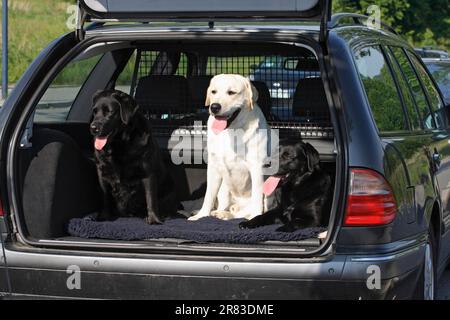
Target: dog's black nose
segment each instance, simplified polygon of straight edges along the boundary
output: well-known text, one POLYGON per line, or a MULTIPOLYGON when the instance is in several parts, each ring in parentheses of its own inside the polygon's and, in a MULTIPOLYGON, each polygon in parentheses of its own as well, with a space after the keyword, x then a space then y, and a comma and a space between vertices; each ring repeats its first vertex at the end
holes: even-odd
POLYGON ((221 105, 218 103, 214 103, 210 105, 210 109, 213 114, 217 114, 221 109, 221 105))
POLYGON ((98 124, 94 123, 92 123, 90 127, 91 127, 91 132, 94 133, 94 134, 99 132, 100 130, 98 124))

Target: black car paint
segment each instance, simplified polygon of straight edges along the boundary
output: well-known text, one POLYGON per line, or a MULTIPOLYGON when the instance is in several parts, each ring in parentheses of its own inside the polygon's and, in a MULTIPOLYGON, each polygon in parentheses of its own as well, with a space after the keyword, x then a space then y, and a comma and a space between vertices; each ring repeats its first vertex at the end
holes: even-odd
MULTIPOLYGON (((128 255, 113 247, 104 252, 81 247, 63 250, 57 246, 50 248, 38 248, 18 243, 10 234, 6 246, 10 277, 15 294, 43 296, 132 298, 137 297, 158 298, 268 298, 272 297, 299 298, 339 297, 346 298, 390 298, 396 293, 397 298, 409 298, 420 273, 424 245, 429 224, 436 222, 441 236, 440 272, 444 267, 448 253, 448 226, 436 210, 441 203, 435 181, 436 173, 428 155, 434 144, 449 132, 439 131, 380 137, 369 110, 363 88, 354 67, 349 67, 353 60, 351 51, 359 46, 382 41, 408 47, 392 35, 350 27, 330 31, 328 41, 329 56, 325 57, 327 72, 332 80, 328 92, 334 98, 336 111, 335 116, 342 136, 341 153, 347 167, 363 167, 373 169, 385 175, 388 181, 399 179, 398 188, 408 189, 411 199, 399 199, 400 206, 413 204, 418 210, 402 210, 393 223, 382 227, 339 227, 341 216, 337 216, 335 228, 339 233, 326 255, 320 258, 307 258, 293 257, 274 260, 267 257, 239 259, 220 255, 210 256, 176 255, 170 252, 151 255, 144 252, 128 255), (402 147, 409 144, 418 144, 429 149, 416 148, 421 162, 416 165, 429 168, 424 179, 417 181, 411 181, 407 159, 402 158, 402 147), (383 266, 382 289, 375 291, 366 290, 365 278, 367 266, 375 263, 383 266), (69 291, 65 285, 68 275, 65 269, 72 264, 80 266, 82 272, 83 286, 81 291, 69 291), (423 189, 425 193, 418 195, 418 189, 423 189), (220 285, 223 290, 214 290, 220 285), (100 280, 104 285, 98 286, 100 280)), ((5 105, 7 111, 0 114, 3 131, 8 127, 6 119, 11 120, 24 106, 15 102, 33 100, 19 97, 22 92, 32 94, 37 87, 29 87, 28 83, 37 67, 50 61, 41 55, 25 74, 14 93, 5 105)), ((64 40, 54 43, 47 53, 51 51, 61 58, 75 43, 68 34, 64 40)), ((12 132, 1 132, 2 159, 1 176, 5 178, 5 152, 12 132)), ((2 199, 6 199, 6 185, 2 184, 2 199)), ((343 171, 341 179, 346 182, 346 173, 343 171)), ((400 190, 394 189, 395 195, 403 194, 400 190)), ((0 289, 5 287, 0 279, 0 289)), ((5 201, 4 205, 7 209, 10 205, 5 201)))
MULTIPOLYGON (((436 183, 436 176, 443 173, 444 167, 436 170, 432 155, 434 149, 441 150, 443 141, 445 146, 450 135, 450 128, 433 130, 385 135, 378 136, 378 131, 375 125, 369 130, 364 126, 351 124, 364 123, 370 126, 374 124, 368 107, 362 108, 352 100, 345 102, 346 112, 351 139, 349 146, 349 167, 370 167, 381 173, 390 181, 401 181, 392 185, 400 207, 404 208, 390 226, 382 228, 376 227, 364 230, 355 230, 355 228, 342 228, 339 235, 338 244, 351 245, 355 238, 364 239, 364 243, 368 245, 376 243, 387 243, 399 240, 414 234, 419 236, 427 231, 431 220, 435 225, 436 229, 442 237, 440 249, 440 271, 444 269, 448 255, 448 244, 450 237, 448 215, 448 208, 445 212, 445 217, 441 217, 441 201, 436 183), (413 172, 421 172, 420 178, 413 179, 413 172), (401 194, 407 194, 407 199, 400 197, 401 194), (412 148, 414 153, 404 152, 412 148)), ((382 44, 410 48, 405 42, 394 39, 381 31, 375 38, 373 32, 357 27, 336 30, 336 41, 346 41, 341 43, 341 47, 330 44, 330 48, 336 48, 336 56, 343 52, 372 44, 382 44), (354 35, 359 34, 359 39, 354 35)), ((361 95, 358 101, 366 101, 363 85, 357 84, 359 80, 354 68, 343 68, 335 73, 337 78, 344 76, 348 85, 362 88, 349 93, 355 95, 361 95), (347 82, 353 77, 355 82, 347 82), (346 75, 347 71, 353 75, 346 75)), ((334 39, 331 31, 330 42, 334 39)), ((343 98, 347 98, 344 91, 343 98)))

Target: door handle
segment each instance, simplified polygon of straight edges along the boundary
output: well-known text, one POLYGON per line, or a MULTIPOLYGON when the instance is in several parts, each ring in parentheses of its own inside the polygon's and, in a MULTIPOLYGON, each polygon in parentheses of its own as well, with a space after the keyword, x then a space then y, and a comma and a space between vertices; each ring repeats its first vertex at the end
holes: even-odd
POLYGON ((435 150, 432 156, 433 160, 437 166, 440 166, 441 161, 441 157, 440 153, 439 153, 435 150))
POLYGON ((433 152, 433 160, 436 161, 440 161, 441 159, 441 157, 439 153, 435 152, 434 154, 433 152))

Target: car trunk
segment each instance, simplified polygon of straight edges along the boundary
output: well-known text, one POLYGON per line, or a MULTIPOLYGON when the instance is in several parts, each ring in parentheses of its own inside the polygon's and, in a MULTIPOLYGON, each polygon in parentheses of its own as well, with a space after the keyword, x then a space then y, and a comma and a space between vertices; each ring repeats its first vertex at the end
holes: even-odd
MULTIPOLYGON (((276 131, 280 139, 292 138, 311 143, 320 152, 321 166, 331 176, 334 187, 337 154, 335 135, 316 54, 309 48, 263 42, 241 42, 233 44, 221 41, 208 42, 188 41, 179 42, 175 45, 169 41, 143 41, 128 47, 127 61, 121 73, 117 72, 114 81, 115 88, 125 90, 135 97, 138 103, 152 123, 153 132, 174 180, 177 193, 184 207, 179 211, 187 213, 200 208, 206 188, 206 175, 207 165, 203 157, 206 152, 206 122, 208 115, 204 102, 206 88, 212 76, 222 73, 236 73, 249 77, 259 92, 258 104, 262 110, 272 130, 276 131), (182 141, 187 142, 189 156, 183 155, 176 161, 179 152, 174 149, 182 141), (124 77, 126 70, 132 70, 131 75, 124 77)), ((95 245, 114 245, 152 246, 161 244, 225 250, 250 249, 281 247, 305 251, 319 248, 324 241, 316 236, 299 240, 280 240, 276 238, 253 243, 233 243, 217 241, 197 241, 177 236, 126 241, 122 239, 89 239, 85 237, 75 237, 66 229, 72 219, 81 218, 99 210, 101 194, 93 160, 93 145, 89 130, 90 108, 85 109, 85 121, 48 121, 62 106, 50 107, 41 101, 35 112, 30 148, 19 148, 20 164, 19 172, 21 183, 23 214, 21 220, 28 236, 42 244, 59 242, 95 245)), ((81 113, 71 109, 69 116, 81 113)))
MULTIPOLYGON (((233 41, 229 31, 223 30, 212 36, 207 30, 182 31, 175 29, 171 32, 137 32, 135 40, 131 31, 120 37, 120 32, 104 41, 101 57, 81 87, 70 105, 47 103, 42 99, 35 107, 30 119, 21 125, 30 142, 18 145, 19 166, 16 168, 20 209, 16 220, 21 237, 29 244, 43 246, 89 247, 131 250, 186 250, 190 252, 227 252, 233 254, 295 254, 324 250, 324 244, 329 244, 335 222, 338 191, 335 187, 336 175, 344 169, 336 167, 340 156, 336 137, 337 127, 332 121, 329 100, 331 96, 323 82, 328 76, 322 72, 324 63, 320 47, 311 37, 295 34, 296 43, 281 39, 273 43, 274 30, 256 35, 248 34, 243 29, 239 31, 232 29, 238 35, 233 41), (310 143, 319 151, 321 168, 330 174, 335 197, 330 214, 327 237, 320 238, 316 235, 298 240, 287 240, 283 237, 250 242, 215 241, 201 241, 176 235, 133 239, 116 239, 105 237, 74 236, 70 229, 72 221, 85 219, 101 208, 101 193, 93 160, 93 145, 89 130, 91 96, 97 89, 114 88, 125 91, 134 97, 152 124, 153 132, 174 180, 177 193, 183 207, 179 209, 185 214, 200 207, 206 188, 206 164, 202 155, 206 153, 206 123, 208 115, 204 100, 210 77, 221 73, 236 73, 248 77, 259 92, 258 104, 265 116, 271 129, 276 131, 280 139, 287 138, 302 140, 310 143), (183 140, 188 141, 189 156, 181 155, 182 161, 174 160, 174 148, 183 140), (59 122, 56 115, 65 108, 70 109, 59 122), (224 35, 228 40, 221 40, 224 35)), ((94 51, 83 46, 86 41, 80 43, 79 53, 75 60, 84 61, 102 46, 93 43, 94 51)), ((88 8, 87 12, 98 19, 101 15, 88 8)), ((94 3, 103 1, 84 1, 94 3)))

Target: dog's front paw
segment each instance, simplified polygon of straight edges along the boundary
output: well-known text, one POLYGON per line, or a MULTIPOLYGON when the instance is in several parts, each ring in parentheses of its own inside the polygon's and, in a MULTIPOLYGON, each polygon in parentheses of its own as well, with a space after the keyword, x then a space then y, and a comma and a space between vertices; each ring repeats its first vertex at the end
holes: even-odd
POLYGON ((157 217, 155 214, 151 214, 147 216, 144 220, 146 223, 151 225, 152 224, 160 224, 162 223, 157 217))
POLYGON ((249 222, 251 221, 244 221, 240 223, 239 224, 239 228, 242 229, 248 229, 253 228, 251 224, 249 222))
POLYGON ((244 218, 250 220, 259 216, 262 214, 261 210, 252 206, 248 206, 248 207, 243 208, 237 212, 234 212, 233 214, 234 218, 244 218))
POLYGON ((204 217, 209 216, 209 214, 199 211, 198 213, 188 218, 189 221, 195 221, 199 219, 204 217))
POLYGON ((216 210, 211 212, 211 216, 213 216, 219 219, 226 220, 233 219, 234 216, 233 215, 231 212, 224 210, 216 210))
POLYGON ((244 221, 239 224, 239 228, 242 229, 251 229, 263 226, 264 224, 265 226, 263 219, 258 218, 261 216, 259 216, 250 220, 244 221))

